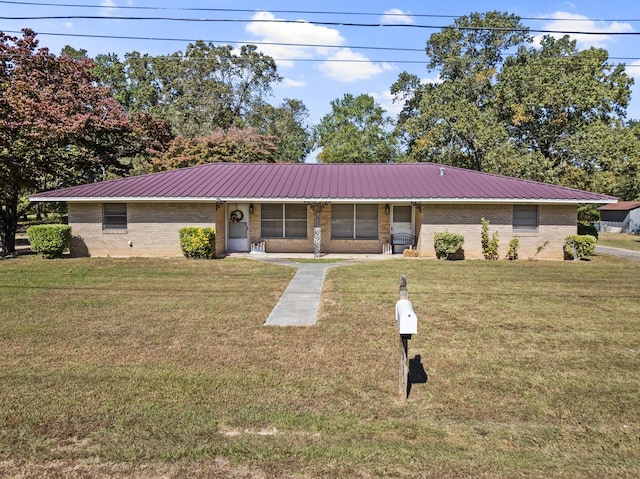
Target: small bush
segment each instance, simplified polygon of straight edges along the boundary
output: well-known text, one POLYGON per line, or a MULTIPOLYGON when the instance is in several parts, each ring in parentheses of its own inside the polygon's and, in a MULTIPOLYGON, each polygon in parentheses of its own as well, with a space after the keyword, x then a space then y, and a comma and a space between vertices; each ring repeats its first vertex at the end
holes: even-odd
POLYGON ((214 228, 188 227, 184 227, 179 230, 180 244, 184 256, 188 258, 199 259, 211 259, 215 257, 215 233, 214 228))
POLYGON ((418 250, 410 248, 406 248, 408 249, 403 250, 403 256, 406 257, 418 257, 418 250))
POLYGON ((499 254, 498 249, 499 245, 499 241, 497 232, 494 232, 491 239, 489 237, 489 221, 483 217, 481 220, 482 225, 481 238, 482 249, 485 259, 490 260, 499 260, 499 254))
POLYGON ((593 235, 572 235, 566 237, 565 240, 564 250, 566 259, 573 259, 574 261, 578 261, 583 258, 588 256, 592 256, 594 252, 597 240, 593 235))
POLYGON ((27 228, 27 235, 32 251, 49 259, 61 256, 65 249, 69 248, 71 241, 71 226, 60 224, 48 224, 46 225, 35 225, 27 228))
POLYGON ((506 257, 510 260, 514 260, 518 259, 519 239, 518 237, 513 237, 509 243, 508 247, 508 251, 506 257))
POLYGON ((589 235, 594 236, 597 240, 598 236, 598 229, 594 226, 590 224, 578 223, 577 232, 578 235, 589 235))
POLYGON ((464 236, 458 233, 440 232, 434 233, 434 246, 438 259, 448 259, 460 249, 464 243, 464 236))

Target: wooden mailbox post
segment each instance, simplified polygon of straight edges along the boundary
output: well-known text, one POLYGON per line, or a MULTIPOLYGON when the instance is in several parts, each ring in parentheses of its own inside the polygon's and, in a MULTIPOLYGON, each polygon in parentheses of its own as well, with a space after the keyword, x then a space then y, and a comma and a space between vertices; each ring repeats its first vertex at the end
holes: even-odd
POLYGON ((399 301, 396 304, 396 317, 399 333, 399 384, 398 389, 400 400, 407 400, 408 386, 409 363, 408 356, 408 341, 413 334, 417 334, 417 319, 411 303, 408 299, 408 293, 405 275, 400 275, 399 301))

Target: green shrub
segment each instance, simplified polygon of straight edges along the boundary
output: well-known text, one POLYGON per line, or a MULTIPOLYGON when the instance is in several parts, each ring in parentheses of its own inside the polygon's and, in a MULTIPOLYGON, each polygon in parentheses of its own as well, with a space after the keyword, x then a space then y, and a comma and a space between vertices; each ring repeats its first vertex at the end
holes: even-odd
POLYGON ((513 237, 509 243, 508 251, 506 257, 510 260, 514 260, 518 259, 519 239, 518 237, 513 237))
POLYGON ((183 253, 187 258, 202 259, 211 259, 215 257, 215 233, 214 228, 190 227, 184 227, 179 230, 180 244, 183 253))
POLYGON ((27 228, 27 235, 32 251, 43 256, 45 258, 55 258, 61 256, 65 249, 69 248, 71 241, 71 226, 60 224, 48 224, 46 225, 35 225, 27 228))
POLYGON ((499 260, 499 254, 498 249, 499 245, 499 241, 497 232, 494 232, 491 239, 489 237, 489 221, 483 217, 481 220, 482 225, 481 240, 483 254, 486 260, 499 260))
POLYGON ((593 255, 597 240, 593 235, 572 235, 566 237, 565 240, 564 250, 566 259, 572 259, 577 261, 587 256, 593 255))
POLYGON ((594 226, 590 224, 580 223, 578 223, 577 231, 578 235, 589 235, 594 236, 597 240, 598 236, 598 229, 594 226))
POLYGON ((464 243, 464 236, 458 233, 438 232, 434 234, 434 246, 438 259, 448 259, 460 249, 464 243))

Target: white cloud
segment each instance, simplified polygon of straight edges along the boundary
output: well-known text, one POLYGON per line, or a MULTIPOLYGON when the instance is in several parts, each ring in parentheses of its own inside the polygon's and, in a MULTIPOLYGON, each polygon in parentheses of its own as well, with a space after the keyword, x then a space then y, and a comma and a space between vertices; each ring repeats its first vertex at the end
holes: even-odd
POLYGON ((636 80, 640 81, 640 60, 636 60, 628 64, 626 69, 625 70, 628 75, 632 77, 636 80))
POLYGON ((397 8, 393 8, 385 11, 381 19, 383 23, 387 24, 406 25, 410 25, 414 23, 414 18, 407 13, 397 8))
POLYGON ((381 106, 390 116, 396 116, 402 111, 403 105, 402 103, 393 103, 393 96, 389 90, 381 92, 368 92, 369 95, 374 98, 375 102, 381 106))
MULTIPOLYGON (((573 31, 588 32, 592 32, 589 34, 570 34, 571 38, 577 41, 578 48, 583 49, 592 47, 605 48, 616 41, 616 36, 606 34, 609 32, 622 33, 635 31, 630 23, 614 22, 605 22, 592 20, 585 16, 561 11, 557 11, 547 17, 551 20, 545 24, 543 30, 555 30, 563 32, 573 31)), ((563 33, 552 34, 552 36, 559 38, 563 36, 563 33)), ((537 44, 542 36, 536 36, 537 44)))
MULTIPOLYGON (((246 31, 258 37, 256 41, 274 43, 311 44, 320 46, 315 47, 309 47, 290 45, 259 45, 259 50, 275 59, 286 59, 290 60, 310 58, 327 55, 333 49, 329 48, 344 44, 345 40, 338 30, 311 24, 303 20, 299 20, 295 23, 285 23, 274 21, 278 19, 270 12, 262 11, 255 14, 252 19, 257 20, 246 25, 246 31)), ((278 67, 293 67, 293 61, 278 61, 278 67)))
POLYGON ((117 7, 117 4, 112 0, 102 0, 101 3, 100 15, 106 17, 111 16, 113 15, 115 11, 115 7, 117 7))
POLYGON ((421 79, 421 83, 424 84, 439 84, 443 82, 443 81, 439 75, 439 74, 433 77, 425 77, 421 79))
POLYGON ((306 86, 306 82, 304 81, 291 79, 289 78, 284 78, 280 84, 280 86, 287 88, 298 88, 306 86))
POLYGON ((73 23, 71 22, 64 22, 62 25, 63 27, 71 29, 73 28, 73 23))
POLYGON ((350 82, 369 79, 385 71, 390 71, 395 68, 389 63, 376 64, 363 55, 347 48, 343 48, 330 55, 325 62, 320 65, 320 70, 328 77, 343 82, 350 82))

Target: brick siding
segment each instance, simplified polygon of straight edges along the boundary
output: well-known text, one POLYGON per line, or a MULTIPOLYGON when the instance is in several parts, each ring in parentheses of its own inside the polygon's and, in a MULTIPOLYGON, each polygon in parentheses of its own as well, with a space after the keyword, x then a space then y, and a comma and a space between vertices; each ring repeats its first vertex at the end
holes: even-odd
MULTIPOLYGON (((69 223, 72 227, 72 254, 76 256, 181 256, 178 233, 180 227, 191 226, 216 227, 216 255, 226 255, 226 207, 216 208, 214 203, 128 203, 128 226, 126 231, 102 231, 102 203, 69 203, 69 223)), ((576 233, 576 221, 577 209, 575 205, 539 205, 539 227, 536 233, 514 232, 512 226, 512 204, 442 204, 423 204, 421 210, 414 209, 414 221, 420 257, 435 258, 432 235, 440 230, 464 234, 464 257, 468 259, 482 258, 480 218, 485 217, 490 223, 490 235, 497 231, 500 242, 499 249, 500 257, 505 258, 509 241, 517 235, 520 239, 519 258, 563 259, 564 237, 576 233)), ((390 216, 385 213, 385 204, 378 206, 378 239, 366 240, 331 239, 331 205, 326 205, 321 214, 322 232, 322 253, 354 253, 379 254, 390 237, 390 216)), ((260 234, 261 204, 254 204, 253 213, 249 215, 249 233, 251 242, 265 241, 267 252, 312 253, 314 220, 312 208, 307 208, 307 239, 284 239, 262 238, 260 234)))
POLYGON ((538 205, 539 225, 537 232, 524 232, 514 231, 512 226, 513 206, 509 204, 480 205, 476 204, 458 204, 454 205, 423 205, 422 210, 418 249, 421 257, 436 258, 433 243, 434 233, 444 231, 460 233, 464 236, 463 254, 466 259, 483 259, 481 240, 481 218, 483 217, 489 221, 489 234, 498 233, 500 258, 504 258, 507 253, 509 241, 516 236, 521 241, 518 252, 521 259, 533 258, 540 259, 563 259, 564 237, 577 233, 577 207, 573 205, 538 205))
MULTIPOLYGON (((102 203, 69 203, 69 223, 72 227, 72 236, 71 255, 76 256, 110 256, 114 257, 157 256, 173 257, 182 255, 179 243, 179 229, 188 226, 215 227, 216 211, 214 203, 152 203, 128 203, 127 208, 127 230, 103 231, 102 226, 102 203)), ((222 231, 222 244, 217 237, 216 246, 220 244, 224 247, 224 231, 222 231)), ((215 231, 219 235, 221 231, 215 231)))

